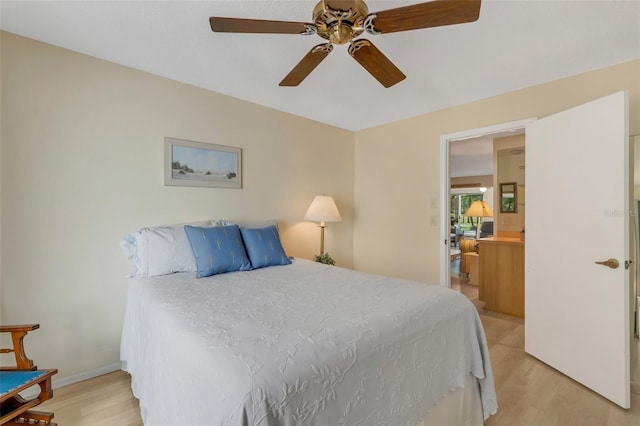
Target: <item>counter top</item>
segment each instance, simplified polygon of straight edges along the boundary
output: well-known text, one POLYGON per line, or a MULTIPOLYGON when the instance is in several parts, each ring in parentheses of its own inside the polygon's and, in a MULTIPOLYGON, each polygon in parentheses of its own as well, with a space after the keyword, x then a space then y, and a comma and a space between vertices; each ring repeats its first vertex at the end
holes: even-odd
POLYGON ((519 245, 524 245, 524 241, 521 241, 520 238, 497 237, 496 237, 491 237, 487 238, 482 238, 478 240, 479 242, 494 243, 510 244, 519 245))

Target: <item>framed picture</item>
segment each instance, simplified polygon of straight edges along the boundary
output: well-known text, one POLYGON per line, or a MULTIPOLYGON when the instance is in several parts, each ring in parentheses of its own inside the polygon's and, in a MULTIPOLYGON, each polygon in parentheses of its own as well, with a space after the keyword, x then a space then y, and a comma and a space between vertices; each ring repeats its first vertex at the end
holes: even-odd
POLYGON ((165 137, 165 185, 176 186, 216 187, 225 188, 242 188, 242 152, 241 148, 178 139, 165 137))
POLYGON ((500 183, 500 198, 501 202, 500 207, 500 213, 517 213, 517 182, 510 183, 500 183))

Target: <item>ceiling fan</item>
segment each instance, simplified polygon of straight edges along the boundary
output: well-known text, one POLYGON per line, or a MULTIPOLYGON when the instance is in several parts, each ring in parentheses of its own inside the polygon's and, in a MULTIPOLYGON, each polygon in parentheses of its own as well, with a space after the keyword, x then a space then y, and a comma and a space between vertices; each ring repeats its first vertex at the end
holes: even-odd
POLYGON ((279 86, 297 86, 320 64, 333 49, 333 44, 342 45, 350 42, 348 53, 386 88, 390 87, 407 78, 388 58, 367 39, 355 39, 365 32, 374 35, 477 21, 479 16, 481 0, 438 0, 371 13, 363 0, 322 0, 313 8, 313 23, 219 17, 210 17, 210 27, 215 32, 291 34, 310 35, 316 34, 329 41, 312 48, 284 79, 280 82, 279 86))

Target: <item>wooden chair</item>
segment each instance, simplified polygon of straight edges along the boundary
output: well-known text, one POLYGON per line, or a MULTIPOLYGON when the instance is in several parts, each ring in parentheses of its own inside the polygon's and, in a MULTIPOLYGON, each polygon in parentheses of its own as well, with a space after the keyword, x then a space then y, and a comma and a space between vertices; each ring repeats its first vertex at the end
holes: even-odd
POLYGON ((0 367, 0 425, 13 425, 40 424, 55 426, 51 421, 54 416, 53 413, 30 411, 30 409, 53 397, 51 382, 51 377, 57 373, 57 369, 38 370, 36 365, 26 356, 23 344, 23 340, 27 333, 39 328, 39 324, 27 324, 29 325, 6 326, 0 326, 0 333, 11 333, 13 349, 0 348, 0 353, 15 353, 16 367, 0 367), (41 387, 38 395, 30 399, 24 398, 18 394, 35 385, 41 387))
POLYGON ((465 274, 463 275, 468 276, 470 272, 470 265, 467 264, 467 258, 465 257, 465 253, 472 252, 476 252, 476 239, 464 238, 460 241, 459 246, 461 253, 460 273, 465 274))

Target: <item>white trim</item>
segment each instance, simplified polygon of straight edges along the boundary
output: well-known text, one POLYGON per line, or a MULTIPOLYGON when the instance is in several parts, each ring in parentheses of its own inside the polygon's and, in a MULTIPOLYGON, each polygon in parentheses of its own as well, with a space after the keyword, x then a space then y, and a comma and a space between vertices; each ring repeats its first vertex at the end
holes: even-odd
POLYGON ((63 378, 59 380, 55 380, 55 375, 52 381, 52 387, 55 389, 73 384, 90 379, 122 369, 122 363, 118 362, 92 370, 67 377, 63 378))
MULTIPOLYGON (((118 362, 92 370, 56 380, 54 375, 52 382, 52 387, 54 390, 59 388, 77 383, 122 369, 122 363, 118 362)), ((39 394, 40 388, 36 386, 35 387, 31 387, 20 394, 26 398, 31 398, 39 394)))
POLYGON ((443 241, 440 252, 440 276, 441 286, 450 287, 450 258, 449 249, 450 227, 449 220, 450 214, 449 197, 450 187, 449 164, 450 142, 485 136, 508 131, 524 129, 526 125, 537 120, 537 117, 509 122, 443 135, 440 138, 440 176, 441 188, 440 195, 441 217, 441 237, 440 241, 443 241))

